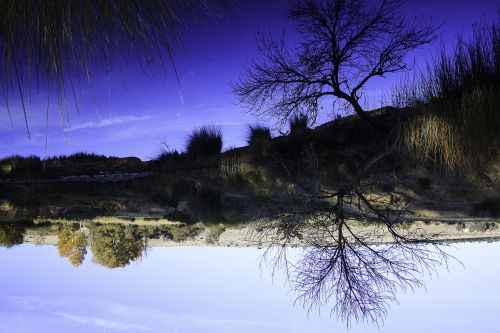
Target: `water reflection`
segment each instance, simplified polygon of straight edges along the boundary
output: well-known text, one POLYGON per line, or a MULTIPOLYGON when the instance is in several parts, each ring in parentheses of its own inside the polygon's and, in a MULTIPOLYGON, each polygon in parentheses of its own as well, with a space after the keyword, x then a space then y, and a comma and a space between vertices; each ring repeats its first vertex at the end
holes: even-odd
MULTIPOLYGON (((47 332, 56 333, 123 332, 126 327, 128 332, 189 333, 201 332, 214 333, 267 333, 346 332, 345 324, 331 319, 324 311, 320 317, 316 311, 309 314, 299 306, 292 306, 295 295, 282 283, 286 280, 283 272, 277 272, 273 279, 269 271, 258 270, 257 261, 263 252, 252 248, 200 247, 152 247, 139 263, 120 269, 108 269, 86 260, 77 270, 59 257, 56 247, 27 244, 8 249, 0 249, 0 261, 5 272, 0 285, 0 332, 18 333, 47 332)), ((399 305, 393 306, 383 326, 379 329, 372 325, 353 325, 350 332, 416 333, 421 332, 494 332, 498 330, 497 313, 500 306, 500 286, 496 281, 500 273, 500 265, 493 263, 487 264, 479 258, 500 256, 500 243, 474 243, 470 244, 458 244, 450 249, 450 253, 461 260, 465 268, 452 261, 448 272, 440 270, 440 279, 425 278, 428 290, 418 289, 409 293, 398 293, 399 305)), ((299 257, 297 248, 289 253, 291 259, 299 257)))
POLYGON ((83 262, 87 253, 87 243, 88 245, 87 237, 84 231, 78 229, 74 226, 64 226, 59 230, 58 235, 57 247, 59 252, 60 257, 67 257, 70 263, 75 267, 80 266, 83 262))
MULTIPOLYGON (((331 315, 339 317, 348 323, 372 319, 376 324, 379 319, 388 317, 387 308, 398 301, 402 290, 418 288, 424 284, 422 272, 437 272, 442 259, 448 257, 439 252, 440 247, 426 242, 413 242, 380 244, 375 246, 368 244, 360 244, 360 239, 344 238, 340 243, 334 238, 317 233, 308 235, 302 234, 302 241, 307 247, 281 246, 268 247, 261 255, 270 261, 278 276, 283 274, 297 300, 307 310, 315 309, 319 311, 332 309, 331 315)), ((66 266, 85 267, 85 261, 96 267, 104 267, 116 272, 115 268, 124 268, 135 262, 141 262, 153 240, 164 240, 172 242, 182 242, 197 236, 202 232, 209 233, 202 225, 144 225, 99 223, 71 223, 43 224, 0 224, 0 246, 11 248, 22 243, 24 239, 36 244, 56 244, 58 255, 66 260, 66 266)), ((227 282, 228 276, 221 275, 219 283, 227 282)), ((191 269, 185 267, 178 263, 178 270, 191 269)), ((331 233, 331 229, 319 229, 317 224, 317 230, 331 233)), ((364 232, 371 230, 370 235, 376 230, 363 227, 364 232)), ((43 250, 37 246, 31 255, 36 256, 37 249, 43 250)), ((197 281, 206 287, 210 287, 205 282, 197 281)), ((254 260, 253 267, 258 268, 254 260)), ((142 268, 142 264, 133 266, 142 268)), ((209 266, 204 269, 212 270, 209 266)), ((363 234, 357 233, 359 238, 363 234)))
POLYGON ((110 268, 124 267, 132 262, 141 258, 142 254, 146 247, 145 240, 138 234, 137 229, 132 227, 119 225, 103 225, 91 228, 91 248, 93 255, 93 261, 98 264, 110 268))
POLYGON ((10 248, 16 245, 22 244, 24 240, 25 228, 23 225, 17 224, 4 224, 0 223, 0 246, 10 248))
POLYGON ((82 265, 86 258, 89 248, 92 253, 92 262, 111 269, 116 268, 122 268, 141 259, 146 252, 150 240, 168 240, 178 243, 194 238, 206 228, 200 224, 189 225, 181 224, 159 225, 143 225, 112 223, 101 224, 92 222, 37 223, 19 222, 17 223, 0 223, 0 246, 9 248, 21 244, 25 241, 39 245, 55 244, 61 257, 65 258, 75 267, 82 265))

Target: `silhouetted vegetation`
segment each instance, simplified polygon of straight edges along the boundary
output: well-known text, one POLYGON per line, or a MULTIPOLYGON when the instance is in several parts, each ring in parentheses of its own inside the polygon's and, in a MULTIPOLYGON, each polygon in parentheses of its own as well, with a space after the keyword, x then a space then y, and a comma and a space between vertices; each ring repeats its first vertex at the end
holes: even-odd
POLYGON ((309 123, 309 119, 307 115, 305 114, 295 114, 289 121, 290 135, 296 135, 308 129, 309 123))
POLYGON ((42 173, 42 162, 38 156, 28 156, 24 157, 17 155, 13 156, 0 159, 0 176, 4 177, 15 178, 32 178, 41 177, 42 173))
POLYGON ((267 127, 260 125, 249 125, 248 128, 247 138, 247 142, 249 149, 249 153, 252 160, 256 162, 260 162, 264 161, 268 154, 271 146, 272 139, 271 130, 267 127))
POLYGON ((186 151, 189 157, 196 159, 203 159, 216 157, 220 155, 222 148, 223 143, 222 139, 222 135, 219 129, 215 127, 209 126, 203 126, 199 128, 194 130, 189 136, 187 140, 186 147, 186 151))
POLYGON ((122 158, 85 153, 76 153, 67 156, 63 155, 50 157, 42 160, 37 156, 13 156, 0 159, 0 177, 20 179, 39 178, 53 178, 72 175, 93 175, 101 173, 124 172, 135 172, 144 171, 145 166, 140 159, 134 157, 126 158, 122 158))
POLYGON ((339 114, 348 107, 367 122, 374 123, 360 103, 365 85, 374 79, 388 74, 407 70, 406 56, 413 50, 434 40, 436 36, 436 29, 424 21, 409 20, 403 12, 401 0, 384 1, 375 6, 367 6, 366 2, 359 0, 341 1, 337 0, 323 1, 306 0, 292 3, 285 17, 295 29, 294 43, 286 45, 282 39, 267 35, 260 35, 258 39, 259 57, 243 70, 238 81, 232 84, 233 91, 242 105, 254 114, 270 116, 282 124, 299 113, 306 114, 312 119, 316 119, 322 102, 326 97, 334 100, 332 112, 339 114))

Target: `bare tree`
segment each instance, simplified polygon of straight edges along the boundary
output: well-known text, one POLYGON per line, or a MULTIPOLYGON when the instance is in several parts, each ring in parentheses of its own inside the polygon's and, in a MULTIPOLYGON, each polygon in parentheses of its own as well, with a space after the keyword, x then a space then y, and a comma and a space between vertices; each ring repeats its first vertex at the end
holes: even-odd
POLYGON ((293 2, 286 18, 291 22, 297 35, 297 45, 287 48, 284 35, 279 39, 268 36, 260 36, 257 42, 262 58, 249 64, 242 73, 238 81, 232 84, 233 91, 242 103, 254 114, 265 114, 276 118, 281 122, 285 122, 292 114, 307 113, 313 120, 317 115, 323 99, 329 97, 352 109, 366 121, 373 122, 360 102, 365 85, 372 79, 408 69, 405 57, 413 50, 432 41, 436 35, 436 29, 429 24, 408 20, 402 11, 402 0, 382 0, 379 5, 369 4, 362 0, 305 0, 293 2))
MULTIPOLYGON (((294 288, 299 294, 298 300, 311 309, 333 301, 332 310, 339 318, 348 321, 371 320, 376 322, 384 318, 389 302, 395 301, 396 290, 421 286, 420 274, 425 271, 432 272, 436 266, 447 261, 448 256, 435 241, 435 237, 418 228, 408 220, 409 210, 405 204, 392 198, 393 194, 373 189, 374 183, 366 178, 373 167, 396 150, 390 130, 384 133, 384 142, 377 142, 380 151, 358 163, 347 179, 340 179, 325 190, 314 149, 297 165, 276 155, 275 159, 296 186, 288 198, 269 202, 265 215, 255 218, 255 230, 269 246, 265 257, 276 267, 285 267, 294 288), (287 249, 292 245, 301 245, 303 253, 296 262, 288 260, 287 249), (363 221, 368 223, 364 228, 358 225, 363 221)), ((401 0, 382 0, 376 4, 360 0, 300 0, 292 3, 286 17, 295 29, 295 45, 288 45, 284 34, 278 39, 264 35, 259 36, 258 42, 261 58, 249 64, 232 87, 241 104, 254 114, 274 117, 282 124, 295 115, 307 114, 313 121, 326 101, 333 100, 333 112, 339 113, 341 107, 352 109, 363 121, 379 126, 362 106, 361 99, 367 83, 374 78, 409 69, 405 57, 412 51, 436 38, 436 29, 428 22, 409 20, 403 13, 401 0)))

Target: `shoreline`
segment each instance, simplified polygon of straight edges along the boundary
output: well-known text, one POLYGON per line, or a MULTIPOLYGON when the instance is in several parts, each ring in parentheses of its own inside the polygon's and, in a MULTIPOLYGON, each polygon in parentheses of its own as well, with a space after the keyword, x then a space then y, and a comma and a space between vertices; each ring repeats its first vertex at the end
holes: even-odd
MULTIPOLYGON (((411 231, 417 231, 421 230, 432 236, 431 240, 444 243, 479 241, 496 241, 500 240, 500 221, 492 219, 476 219, 473 221, 468 221, 458 220, 451 223, 449 219, 445 222, 439 222, 434 219, 432 222, 416 221, 412 223, 408 230, 411 231), (489 223, 479 225, 479 226, 487 229, 483 230, 478 229, 478 223, 489 223)), ((147 239, 147 247, 197 246, 238 247, 251 247, 262 248, 273 244, 270 237, 264 237, 248 226, 242 225, 228 225, 215 242, 211 243, 207 243, 207 237, 210 231, 210 226, 204 225, 204 230, 195 236, 179 242, 167 238, 147 239)), ((392 240, 386 234, 380 233, 376 225, 362 225, 353 221, 352 229, 376 243, 387 243, 392 240)), ((57 234, 37 234, 35 229, 28 229, 24 238, 24 242, 29 244, 46 245, 57 245, 57 234)), ((300 242, 294 242, 289 245, 293 247, 298 247, 302 246, 300 242)), ((126 225, 145 225, 128 221, 126 225)), ((146 225, 161 225, 161 223, 150 222, 146 225)), ((170 223, 166 225, 172 225, 172 221, 170 223)))

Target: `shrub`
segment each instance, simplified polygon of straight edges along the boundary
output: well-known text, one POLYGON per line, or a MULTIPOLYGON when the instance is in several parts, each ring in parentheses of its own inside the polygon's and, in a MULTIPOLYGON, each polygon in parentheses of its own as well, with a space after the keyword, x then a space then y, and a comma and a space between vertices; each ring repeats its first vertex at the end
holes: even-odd
POLYGON ((146 248, 145 242, 138 233, 136 227, 112 224, 97 226, 91 228, 91 250, 93 254, 93 262, 108 268, 113 268, 124 267, 132 262, 140 259, 146 248))
POLYGON ((0 224, 0 246, 10 248, 16 245, 22 244, 24 240, 25 227, 21 225, 13 224, 5 225, 7 224, 0 224))
POLYGON ((188 156, 189 156, 195 159, 202 158, 207 158, 216 157, 220 155, 222 148, 223 144, 222 135, 220 129, 215 127, 203 126, 199 128, 194 130, 192 134, 188 137, 187 142, 186 148, 188 156))
POLYGON ((416 182, 417 182, 417 184, 421 190, 427 190, 429 189, 431 184, 431 180, 430 179, 425 177, 420 177, 422 178, 418 178, 416 182))
POLYGON ((200 224, 194 224, 196 225, 191 225, 175 226, 171 227, 170 232, 171 239, 175 242, 181 242, 185 241, 190 238, 194 237, 200 234, 204 229, 202 225, 200 224))
POLYGON ((257 198, 268 198, 271 194, 271 190, 274 186, 274 184, 269 178, 267 174, 264 169, 258 169, 254 171, 245 174, 245 178, 250 188, 253 195, 257 198))
POLYGON ((218 225, 214 226, 211 226, 206 237, 206 243, 209 244, 214 244, 218 242, 219 240, 220 235, 226 230, 224 226, 222 225, 218 225))
POLYGON ((248 128, 247 142, 249 146, 260 145, 264 143, 267 144, 272 138, 271 132, 269 128, 261 125, 249 125, 248 128))
POLYGON ((489 230, 493 230, 498 229, 498 225, 494 222, 474 222, 469 225, 469 230, 472 232, 485 232, 489 230))
POLYGON ((473 215, 477 216, 486 217, 500 217, 500 198, 490 198, 492 199, 487 199, 475 205, 473 209, 473 215))
POLYGON ((188 198, 189 198, 194 194, 196 193, 196 185, 194 181, 192 180, 187 179, 183 178, 179 178, 176 180, 172 179, 171 181, 172 183, 170 191, 171 197, 176 199, 177 200, 182 200, 188 198))
POLYGON ((309 120, 307 115, 305 114, 296 114, 291 118, 289 122, 290 130, 290 134, 292 135, 297 134, 304 131, 308 129, 308 124, 309 120))
POLYGON ((217 189, 212 187, 203 187, 199 189, 195 197, 190 202, 190 207, 193 212, 202 219, 206 221, 211 221, 216 220, 220 218, 222 206, 221 192, 217 189))
POLYGON ((0 160, 0 175, 11 178, 34 178, 42 176, 42 163, 39 157, 33 155, 25 157, 17 155, 9 157, 0 160))
POLYGON ((270 148, 272 138, 270 129, 267 127, 259 125, 249 125, 248 127, 247 142, 249 146, 249 151, 251 158, 255 161, 259 161, 263 159, 267 155, 270 148))
POLYGON ((64 161, 70 163, 84 163, 89 162, 106 161, 112 159, 117 159, 117 157, 100 155, 94 153, 78 152, 67 156, 65 155, 55 156, 48 159, 46 160, 49 161, 53 160, 64 161))
POLYGON ((165 169, 169 171, 174 170, 179 170, 182 165, 184 155, 180 154, 177 150, 172 150, 170 151, 165 151, 156 156, 156 158, 152 161, 155 166, 159 168, 165 169))
POLYGON ((193 220, 189 213, 184 211, 175 210, 173 211, 168 213, 165 217, 169 220, 178 222, 189 223, 193 222, 193 220))

